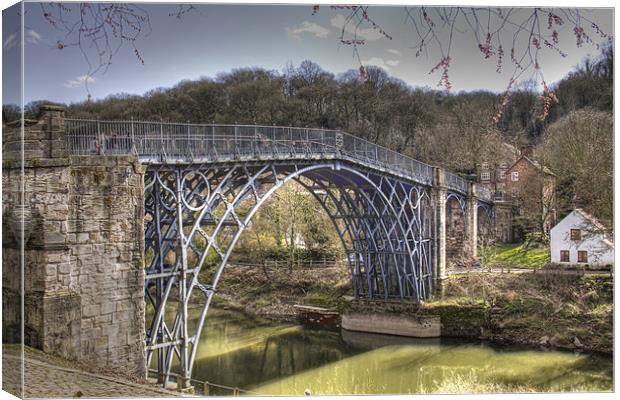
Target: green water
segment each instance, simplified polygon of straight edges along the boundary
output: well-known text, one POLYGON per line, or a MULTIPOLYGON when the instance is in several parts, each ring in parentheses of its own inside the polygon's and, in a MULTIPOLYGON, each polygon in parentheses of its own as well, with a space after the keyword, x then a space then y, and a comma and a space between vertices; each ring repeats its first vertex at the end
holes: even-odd
MULTIPOLYGON (((498 391, 612 391, 612 358, 597 355, 577 354, 561 351, 542 351, 511 347, 499 347, 486 344, 444 340, 425 340, 342 331, 336 332, 306 329, 300 326, 255 320, 239 313, 211 308, 202 338, 193 375, 195 379, 241 388, 268 395, 302 395, 307 388, 314 394, 391 394, 498 391)), ((210 394, 231 395, 230 391, 211 389, 210 394)))

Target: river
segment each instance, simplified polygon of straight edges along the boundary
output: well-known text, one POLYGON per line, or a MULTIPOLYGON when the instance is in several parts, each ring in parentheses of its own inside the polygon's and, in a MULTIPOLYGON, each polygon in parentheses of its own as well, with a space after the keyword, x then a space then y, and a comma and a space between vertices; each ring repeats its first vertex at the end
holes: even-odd
MULTIPOLYGON (((238 312, 211 308, 199 347, 193 379, 240 388, 267 395, 301 395, 308 389, 313 394, 399 394, 474 391, 496 391, 512 387, 520 391, 611 391, 613 378, 612 357, 552 350, 546 351, 510 346, 496 346, 486 343, 439 339, 418 339, 343 331, 337 332, 304 328, 300 325, 280 323, 252 318, 238 312)), ((232 391, 211 387, 210 394, 230 395, 232 391)), ((196 316, 199 310, 195 309, 191 312, 196 316)))

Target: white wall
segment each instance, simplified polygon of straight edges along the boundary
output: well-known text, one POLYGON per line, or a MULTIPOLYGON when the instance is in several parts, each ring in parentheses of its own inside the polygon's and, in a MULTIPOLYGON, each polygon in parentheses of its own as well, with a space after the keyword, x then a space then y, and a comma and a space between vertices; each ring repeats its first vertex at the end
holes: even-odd
POLYGON ((588 265, 597 266, 602 266, 614 263, 614 247, 607 241, 602 233, 596 232, 596 227, 592 226, 590 221, 577 211, 574 211, 557 224, 550 232, 551 250, 551 262, 565 265, 574 264, 578 264, 577 251, 588 251, 588 265), (570 229, 582 229, 582 240, 578 241, 574 241, 570 239, 570 229), (560 263, 560 250, 569 250, 570 258, 570 263, 560 263))

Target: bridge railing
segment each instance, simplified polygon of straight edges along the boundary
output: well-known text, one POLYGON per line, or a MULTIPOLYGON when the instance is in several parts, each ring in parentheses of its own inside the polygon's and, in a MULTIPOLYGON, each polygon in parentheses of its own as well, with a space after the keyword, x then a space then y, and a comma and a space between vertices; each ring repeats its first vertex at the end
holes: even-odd
POLYGON ((446 187, 451 190, 463 193, 468 193, 468 181, 460 176, 453 174, 447 171, 445 175, 446 179, 446 187))
POLYGON ((494 198, 492 190, 486 187, 482 186, 477 186, 476 189, 476 193, 479 199, 490 203, 494 201, 494 198))
POLYGON ((164 162, 221 161, 236 159, 268 159, 347 158, 404 175, 420 183, 432 184, 433 167, 394 151, 338 130, 268 126, 199 124, 144 121, 115 121, 72 119, 66 119, 66 138, 69 151, 77 155, 112 154, 137 154, 142 161, 154 163, 164 162))

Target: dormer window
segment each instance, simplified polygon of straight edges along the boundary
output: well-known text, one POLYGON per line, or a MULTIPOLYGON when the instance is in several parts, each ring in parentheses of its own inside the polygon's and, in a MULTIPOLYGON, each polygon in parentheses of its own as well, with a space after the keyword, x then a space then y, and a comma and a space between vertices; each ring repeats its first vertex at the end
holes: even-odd
POLYGON ((500 168, 503 169, 507 169, 508 167, 508 166, 506 162, 502 162, 500 165, 500 168))
POLYGON ((485 162, 486 163, 482 163, 482 170, 488 170, 489 168, 489 164, 485 162))

